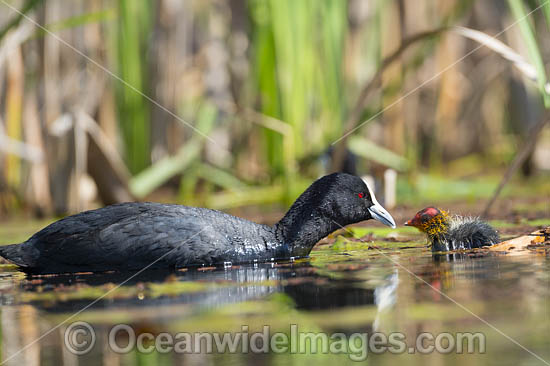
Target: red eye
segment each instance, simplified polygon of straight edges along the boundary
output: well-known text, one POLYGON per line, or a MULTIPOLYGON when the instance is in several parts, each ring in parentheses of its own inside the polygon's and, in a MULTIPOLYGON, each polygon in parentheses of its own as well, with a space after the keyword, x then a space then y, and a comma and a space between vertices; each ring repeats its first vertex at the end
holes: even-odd
POLYGON ((358 196, 359 198, 363 198, 364 196, 364 194, 363 193, 359 193, 358 196))

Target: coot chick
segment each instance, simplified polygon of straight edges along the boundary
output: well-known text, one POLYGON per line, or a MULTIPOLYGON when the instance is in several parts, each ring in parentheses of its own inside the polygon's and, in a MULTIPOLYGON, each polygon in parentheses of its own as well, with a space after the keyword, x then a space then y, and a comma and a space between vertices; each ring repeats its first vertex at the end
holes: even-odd
POLYGON ((239 263, 307 256, 315 244, 321 239, 343 226, 374 218, 391 227, 396 227, 393 218, 377 201, 371 189, 358 177, 342 173, 335 173, 318 179, 297 199, 283 218, 273 226, 262 225, 218 211, 209 209, 156 203, 124 203, 84 212, 59 220, 35 234, 24 243, 0 247, 0 255, 21 267, 23 271, 34 273, 55 273, 89 271, 128 270, 147 268, 177 268, 181 267, 220 264, 226 262, 239 263))
POLYGON ((417 213, 414 218, 406 222, 405 225, 416 227, 427 235, 434 252, 479 248, 483 246, 489 246, 499 242, 499 235, 489 224, 476 217, 450 216, 446 211, 440 210, 434 207, 427 207, 417 213))

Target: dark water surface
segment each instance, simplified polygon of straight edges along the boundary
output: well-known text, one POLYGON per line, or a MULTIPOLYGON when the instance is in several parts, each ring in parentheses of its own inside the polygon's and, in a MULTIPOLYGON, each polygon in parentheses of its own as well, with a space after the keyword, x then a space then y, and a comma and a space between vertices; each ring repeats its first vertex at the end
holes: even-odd
MULTIPOLYGON (((123 365, 140 364, 231 365, 360 364, 366 364, 438 364, 543 365, 550 360, 550 260, 546 254, 506 255, 454 255, 434 257, 419 238, 412 242, 373 242, 370 249, 367 244, 337 240, 336 244, 318 246, 312 253, 311 258, 297 261, 239 266, 229 264, 224 268, 163 272, 87 274, 40 277, 27 277, 8 265, 2 266, 0 274, 2 359, 9 365, 123 365), (124 354, 115 353, 109 344, 109 335, 116 324, 126 324, 137 334, 148 333, 157 338, 164 332, 173 338, 182 331, 195 338, 199 332, 251 335, 269 326, 269 337, 280 331, 280 338, 288 337, 289 347, 277 353, 271 349, 267 353, 246 351, 239 345, 235 353, 209 353, 206 347, 195 353, 176 351, 144 353, 134 349, 124 354), (416 337, 425 331, 437 336, 442 333, 481 333, 485 338, 485 354, 479 353, 479 341, 474 354, 457 354, 456 347, 450 347, 448 354, 437 352, 422 355, 415 348, 416 337), (86 355, 74 355, 64 344, 74 321, 88 322, 96 336, 94 345, 86 355), (371 349, 361 348, 361 334, 373 335, 376 331, 382 337, 398 331, 406 344, 404 352, 375 354, 371 349), (299 332, 331 336, 339 335, 329 341, 333 352, 323 352, 321 339, 317 353, 308 342, 296 350, 290 350, 293 336, 298 343, 299 332), (334 344, 343 337, 348 341, 345 351, 334 344), (355 339, 355 346, 348 343, 355 339)), ((120 347, 128 343, 127 333, 119 332, 113 339, 120 347)), ((89 341, 88 335, 83 333, 75 337, 76 343, 89 341)), ((425 340, 424 345, 428 346, 436 341, 425 340)), ((258 335, 256 340, 260 346, 263 339, 258 335)))

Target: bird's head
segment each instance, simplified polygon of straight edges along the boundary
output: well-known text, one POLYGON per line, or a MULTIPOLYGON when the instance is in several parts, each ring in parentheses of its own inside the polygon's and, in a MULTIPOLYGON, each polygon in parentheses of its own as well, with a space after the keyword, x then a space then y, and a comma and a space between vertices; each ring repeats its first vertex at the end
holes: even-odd
POLYGON ((430 239, 433 239, 447 232, 449 225, 449 216, 447 212, 434 207, 428 207, 421 210, 410 220, 405 223, 405 226, 412 226, 427 234, 430 239))
POLYGON ((287 213, 276 225, 276 229, 282 232, 281 234, 286 242, 292 244, 292 256, 303 256, 308 255, 312 247, 322 238, 344 226, 371 219, 376 220, 395 229, 395 222, 391 215, 378 203, 371 188, 359 177, 343 173, 334 173, 318 179, 296 200, 287 213))
POLYGON ((343 173, 333 173, 317 180, 297 199, 283 219, 284 225, 289 227, 293 226, 297 230, 302 231, 307 227, 318 228, 304 222, 311 222, 317 224, 322 221, 326 221, 331 228, 336 223, 343 226, 371 219, 375 219, 395 229, 395 222, 391 215, 378 203, 371 188, 359 177, 343 173))
POLYGON ((379 221, 385 225, 395 228, 395 221, 387 210, 379 204, 370 186, 361 178, 356 176, 343 173, 335 173, 321 179, 317 182, 324 184, 323 193, 324 196, 322 200, 325 207, 330 207, 329 212, 324 213, 325 217, 331 215, 337 222, 347 224, 359 222, 365 220, 373 219, 379 221))

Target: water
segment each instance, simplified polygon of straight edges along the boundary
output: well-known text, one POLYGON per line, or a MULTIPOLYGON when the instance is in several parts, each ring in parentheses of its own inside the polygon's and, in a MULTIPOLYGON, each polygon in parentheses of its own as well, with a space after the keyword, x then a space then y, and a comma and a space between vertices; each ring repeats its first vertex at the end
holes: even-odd
POLYGON ((148 271, 128 279, 133 273, 84 274, 28 278, 10 266, 3 265, 0 273, 2 358, 9 365, 71 365, 75 364, 98 365, 165 364, 180 363, 196 365, 225 364, 283 365, 308 364, 359 364, 352 360, 367 358, 361 362, 392 365, 398 362, 421 365, 430 364, 545 365, 538 357, 550 362, 550 261, 547 254, 466 256, 456 255, 433 257, 420 241, 403 243, 376 242, 377 249, 370 249, 363 243, 343 243, 338 240, 334 246, 322 245, 314 250, 310 258, 283 262, 257 263, 244 266, 231 263, 214 270, 208 267, 178 272, 148 271), (238 348, 236 353, 185 352, 185 335, 178 351, 146 353, 156 345, 145 342, 144 353, 134 348, 122 354, 115 353, 109 339, 113 326, 125 327, 113 337, 116 347, 123 348, 128 342, 127 328, 138 334, 148 334, 155 339, 176 341, 178 333, 195 337, 197 332, 250 336, 269 327, 270 336, 277 332, 283 341, 286 336, 290 348, 280 353, 238 348), (315 352, 308 344, 296 353, 291 352, 292 339, 300 333, 311 332, 361 341, 360 334, 387 336, 398 333, 405 339, 406 347, 402 354, 365 352, 348 345, 346 352, 315 352), (485 338, 486 353, 456 354, 456 347, 448 353, 419 354, 414 348, 417 334, 428 333, 449 341, 449 332, 454 338, 457 333, 478 333, 485 338), (76 321, 87 322, 95 334, 95 344, 85 355, 75 355, 68 349, 89 340, 86 329, 73 327, 76 321), (74 328, 83 330, 72 339, 74 328))

